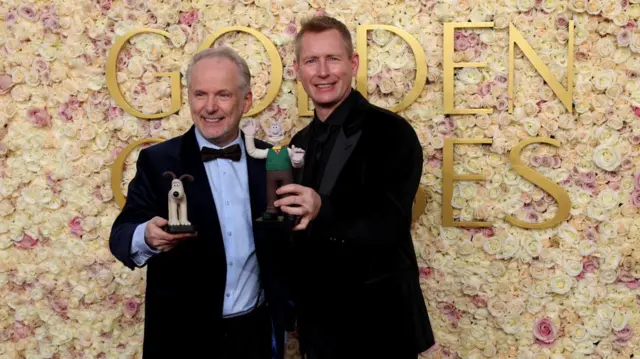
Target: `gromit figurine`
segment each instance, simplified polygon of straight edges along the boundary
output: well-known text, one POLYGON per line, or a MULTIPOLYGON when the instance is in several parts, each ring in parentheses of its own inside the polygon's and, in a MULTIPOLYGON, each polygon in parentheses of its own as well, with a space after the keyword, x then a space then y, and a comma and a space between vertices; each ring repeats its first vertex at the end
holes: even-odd
POLYGON ((283 213, 273 205, 278 198, 276 191, 279 187, 293 183, 292 167, 301 168, 304 163, 304 150, 294 146, 288 147, 282 143, 284 139, 284 131, 279 121, 271 121, 268 131, 266 141, 274 146, 268 149, 257 149, 254 143, 254 139, 258 129, 258 124, 251 120, 247 120, 242 129, 245 135, 245 140, 247 152, 251 157, 258 159, 266 159, 267 181, 267 207, 265 212, 262 217, 263 221, 277 220, 279 215, 283 213))
POLYGON ((178 179, 174 173, 170 171, 165 171, 162 176, 171 176, 172 180, 170 189, 168 193, 168 222, 164 229, 169 233, 182 233, 193 232, 194 228, 188 220, 187 215, 187 199, 184 189, 183 180, 193 181, 194 177, 188 174, 181 175, 178 179))

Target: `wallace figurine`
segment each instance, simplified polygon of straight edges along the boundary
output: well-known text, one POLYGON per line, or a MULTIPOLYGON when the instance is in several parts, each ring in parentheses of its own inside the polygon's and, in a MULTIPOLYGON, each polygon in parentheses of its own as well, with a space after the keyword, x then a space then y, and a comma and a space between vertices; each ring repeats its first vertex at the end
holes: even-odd
POLYGON ((288 147, 283 143, 284 137, 284 132, 280 122, 272 121, 269 127, 266 141, 274 146, 268 149, 257 149, 254 144, 254 139, 258 129, 258 124, 252 120, 246 121, 242 129, 244 133, 247 152, 249 156, 258 159, 266 159, 267 181, 267 206, 266 210, 261 218, 262 221, 278 221, 282 213, 279 209, 274 206, 274 203, 278 198, 276 191, 279 187, 293 183, 292 167, 301 168, 304 163, 304 150, 294 146, 288 147))

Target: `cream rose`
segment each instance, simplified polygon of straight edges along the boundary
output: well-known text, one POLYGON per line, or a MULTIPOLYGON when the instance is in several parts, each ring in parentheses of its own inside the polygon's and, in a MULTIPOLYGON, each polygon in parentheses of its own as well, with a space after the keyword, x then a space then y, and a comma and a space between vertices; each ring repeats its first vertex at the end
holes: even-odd
POLYGON ((604 144, 595 148, 593 155, 593 161, 596 165, 602 169, 609 171, 613 171, 617 169, 620 165, 621 161, 620 155, 616 149, 610 146, 604 144))

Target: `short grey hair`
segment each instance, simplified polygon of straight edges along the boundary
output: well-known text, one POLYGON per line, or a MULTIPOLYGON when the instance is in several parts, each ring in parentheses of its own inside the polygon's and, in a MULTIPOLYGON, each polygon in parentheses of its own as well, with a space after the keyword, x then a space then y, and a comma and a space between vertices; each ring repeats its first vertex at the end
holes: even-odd
POLYGON ((219 47, 208 48, 197 53, 193 56, 188 66, 186 73, 187 86, 189 87, 191 82, 191 74, 195 65, 200 61, 204 59, 219 58, 225 58, 235 63, 239 71, 240 87, 244 94, 248 93, 250 89, 251 79, 251 74, 247 62, 235 51, 231 48, 226 46, 217 46, 219 47))

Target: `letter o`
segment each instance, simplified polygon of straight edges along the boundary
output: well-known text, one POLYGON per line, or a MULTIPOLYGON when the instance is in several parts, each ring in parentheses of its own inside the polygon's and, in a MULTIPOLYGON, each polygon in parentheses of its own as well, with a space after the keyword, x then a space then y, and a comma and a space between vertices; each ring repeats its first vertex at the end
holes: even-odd
POLYGON ((134 142, 125 147, 119 154, 111 168, 111 189, 117 205, 121 208, 124 206, 126 199, 120 187, 123 179, 124 163, 128 155, 136 148, 142 144, 147 143, 159 143, 165 140, 161 138, 146 138, 134 142))

